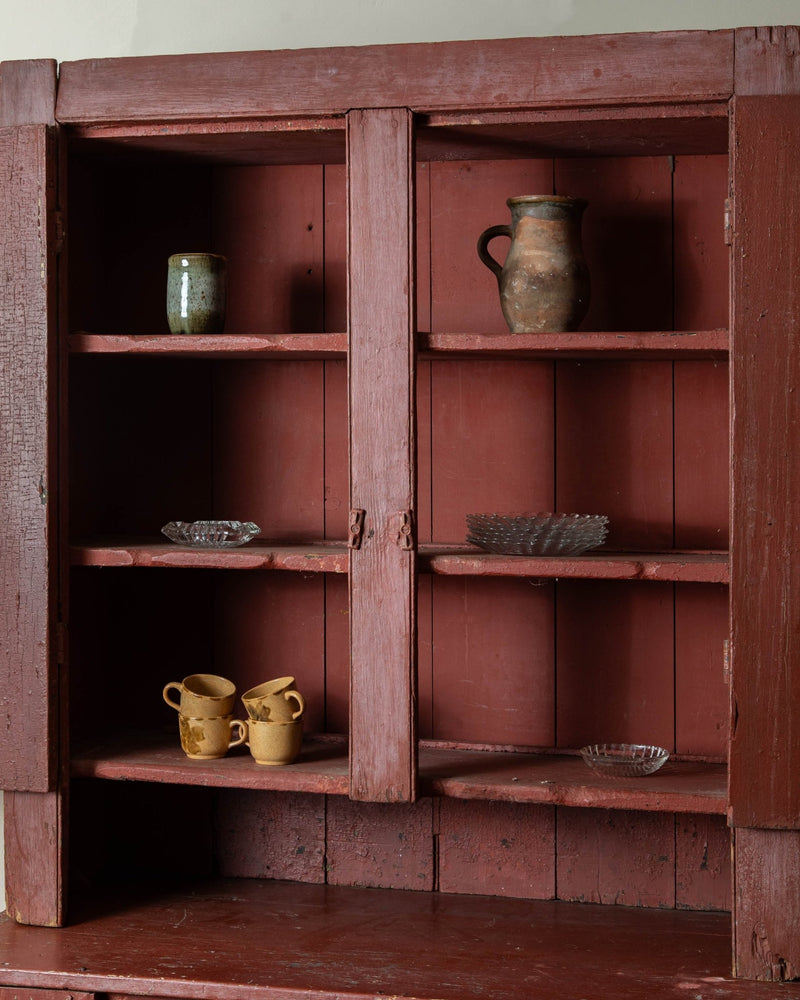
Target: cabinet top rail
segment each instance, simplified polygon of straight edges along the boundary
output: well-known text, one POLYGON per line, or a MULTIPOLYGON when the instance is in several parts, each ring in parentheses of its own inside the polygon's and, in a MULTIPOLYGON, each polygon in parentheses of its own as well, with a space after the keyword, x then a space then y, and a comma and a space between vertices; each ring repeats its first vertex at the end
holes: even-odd
POLYGON ((63 123, 158 121, 339 113, 349 109, 402 106, 422 113, 446 109, 491 107, 495 109, 621 102, 706 101, 729 97, 734 89, 734 31, 722 30, 483 40, 271 51, 81 60, 61 65, 56 118, 63 123))

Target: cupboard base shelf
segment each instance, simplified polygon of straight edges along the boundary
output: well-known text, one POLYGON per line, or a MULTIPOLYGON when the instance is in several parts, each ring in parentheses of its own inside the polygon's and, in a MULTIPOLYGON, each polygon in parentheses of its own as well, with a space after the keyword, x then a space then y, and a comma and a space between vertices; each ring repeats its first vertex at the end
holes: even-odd
MULTIPOLYGON (((586 904, 252 880, 222 880, 199 884, 193 890, 142 886, 117 888, 110 897, 76 906, 65 929, 30 928, 0 917, 0 985, 177 998, 215 997, 220 1000, 360 1000, 386 995, 401 1000, 535 1000, 594 998, 669 1000, 684 996, 706 1000, 773 1000, 776 985, 730 979, 729 914, 601 906, 586 904)), ((779 985, 782 1000, 800 999, 800 982, 779 985)))

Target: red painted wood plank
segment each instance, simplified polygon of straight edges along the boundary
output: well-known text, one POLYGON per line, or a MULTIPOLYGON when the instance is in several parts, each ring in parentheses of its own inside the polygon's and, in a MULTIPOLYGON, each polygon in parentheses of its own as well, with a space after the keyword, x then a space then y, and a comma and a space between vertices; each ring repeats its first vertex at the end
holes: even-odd
POLYGON ((735 30, 735 91, 737 95, 800 94, 800 72, 797 66, 797 53, 800 42, 800 28, 796 26, 776 26, 772 27, 742 27, 735 30))
POLYGON ((716 552, 606 553, 601 549, 578 556, 545 557, 513 556, 484 552, 472 546, 436 546, 422 546, 420 553, 420 567, 422 571, 445 575, 494 576, 516 576, 547 579, 556 578, 638 580, 728 583, 728 552, 716 552))
POLYGON ((432 621, 433 665, 432 734, 438 739, 524 745, 551 745, 554 740, 554 703, 553 586, 531 586, 529 580, 495 578, 491 580, 435 578, 433 582, 434 603, 432 621))
POLYGON ((730 911, 732 894, 731 855, 731 833, 723 816, 684 815, 676 816, 675 834, 676 890, 676 904, 677 908, 730 911))
MULTIPOLYGON (((800 828, 800 748, 794 721, 800 713, 800 647, 794 639, 800 609, 800 563, 796 558, 800 537, 797 498, 800 494, 800 399, 794 385, 799 362, 797 332, 800 313, 795 262, 800 256, 800 162, 785 153, 800 144, 800 97, 737 98, 734 116, 735 138, 733 166, 735 201, 733 248, 733 392, 731 588, 732 619, 731 660, 733 687, 731 750, 731 818, 735 826, 783 828, 800 828)), ((790 960, 800 965, 800 953, 790 960)))
POLYGON ((624 809, 651 812, 675 812, 720 815, 725 811, 726 770, 724 765, 670 759, 656 774, 642 778, 609 778, 597 775, 587 767, 580 756, 548 753, 534 754, 441 749, 423 746, 420 751, 420 770, 423 789, 439 796, 463 799, 562 805, 595 809, 624 809))
POLYGON ((259 336, 244 334, 194 336, 190 335, 174 336, 170 335, 73 333, 69 339, 69 351, 74 354, 150 354, 166 356, 241 358, 277 357, 308 358, 345 357, 347 349, 347 334, 327 333, 323 334, 303 333, 290 333, 259 336))
POLYGON ((412 468, 415 451, 413 305, 417 298, 413 283, 413 192, 414 180, 411 119, 407 110, 352 111, 348 122, 350 286, 350 352, 349 356, 351 508, 365 511, 362 545, 350 552, 351 690, 351 797, 358 800, 407 801, 414 800, 416 747, 414 698, 416 647, 415 616, 415 479, 412 468), (374 404, 379 392, 382 405, 374 404))
POLYGON ((527 334, 512 334, 500 331, 500 326, 495 324, 495 332, 479 333, 420 333, 418 337, 419 350, 425 355, 437 356, 440 352, 468 356, 478 354, 493 357, 559 357, 592 358, 607 352, 610 359, 631 358, 711 357, 722 360, 727 357, 729 340, 727 329, 668 332, 595 332, 527 334))
POLYGON ((7 789, 42 792, 54 786, 56 757, 54 665, 57 604, 57 502, 59 493, 56 460, 56 268, 53 214, 55 209, 56 162, 52 136, 43 125, 0 130, 0 272, 4 276, 0 293, 0 483, 0 561, 3 567, 0 590, 0 786, 7 789))
POLYGON ((218 550, 192 549, 167 543, 127 543, 103 546, 73 545, 71 549, 71 565, 76 566, 136 566, 186 568, 266 569, 310 573, 324 572, 347 573, 347 555, 344 545, 274 545, 256 541, 239 548, 218 550))
POLYGON ((712 585, 697 587, 677 586, 675 600, 675 700, 676 704, 675 741, 677 752, 689 754, 726 755, 729 735, 730 695, 724 659, 724 644, 729 636, 730 621, 728 587, 712 585))
POLYGON ((576 747, 595 742, 622 742, 658 745, 672 751, 674 740, 673 586, 667 583, 634 583, 579 581, 559 581, 557 599, 558 699, 557 718, 557 746, 576 747))
POLYGON ((263 52, 144 57, 124 60, 90 60, 61 63, 57 119, 62 122, 166 121, 264 116, 266 108, 270 114, 309 115, 373 107, 408 106, 417 111, 449 108, 602 103, 615 103, 626 100, 660 102, 682 98, 701 102, 731 95, 733 84, 733 36, 731 31, 689 31, 580 37, 514 39, 263 52))
POLYGON ((220 788, 323 793, 337 795, 347 795, 347 749, 344 740, 328 739, 310 734, 306 737, 298 760, 293 765, 264 767, 256 764, 244 746, 219 760, 207 762, 188 759, 181 750, 176 726, 172 736, 157 732, 138 734, 138 739, 98 746, 75 755, 70 766, 72 776, 124 781, 130 780, 220 788))
POLYGON ((616 906, 651 907, 673 907, 675 902, 674 844, 674 821, 672 816, 621 812, 587 812, 583 810, 559 809, 558 816, 557 881, 559 898, 585 903, 600 903, 616 906))
POLYGON ((0 63, 0 126, 55 125, 54 111, 56 100, 57 78, 57 65, 54 59, 6 61, 0 63))
POLYGON ((217 167, 212 171, 211 246, 228 258, 228 304, 225 328, 228 333, 266 335, 276 333, 322 333, 324 329, 324 282, 323 253, 325 230, 323 167, 318 164, 262 167, 217 167))
POLYGON ((772 830, 738 828, 734 830, 734 858, 735 874, 734 971, 736 975, 751 979, 780 982, 800 978, 800 900, 798 896, 798 858, 800 854, 800 832, 793 830, 772 830))
POLYGON ((328 885, 358 885, 376 888, 430 891, 434 888, 434 839, 432 825, 432 803, 430 799, 423 799, 412 804, 356 802, 342 798, 329 800, 327 812, 326 869, 328 885))
MULTIPOLYGON (((727 915, 626 907, 577 906, 553 901, 504 899, 461 894, 439 894, 236 879, 206 883, 184 891, 171 891, 165 886, 144 900, 116 890, 113 899, 77 910, 75 925, 59 930, 21 928, 0 918, 0 951, 3 955, 2 982, 11 986, 76 989, 111 993, 118 1000, 130 995, 183 998, 212 995, 224 1000, 342 1000, 371 1000, 378 994, 409 1000, 551 1000, 554 995, 640 1000, 644 992, 654 1000, 671 1000, 688 995, 705 1000, 775 1000, 775 986, 730 979, 730 924, 727 915), (265 961, 264 941, 270 941, 269 961, 265 961), (166 928, 171 947, 163 947, 166 928)), ((779 991, 786 1000, 800 998, 800 985, 787 983, 779 991)))
POLYGON ((5 791, 4 796, 4 826, 6 905, 8 914, 19 923, 53 927, 61 925, 65 914, 65 884, 66 870, 64 826, 64 798, 60 792, 39 793, 5 791))
MULTIPOLYGON (((227 790, 217 793, 214 829, 216 858, 220 875, 226 878, 254 878, 291 879, 298 882, 321 883, 325 881, 325 849, 326 799, 320 795, 286 792, 279 794, 261 794, 227 790)), ((346 764, 341 772, 346 776, 346 764)))
POLYGON ((494 896, 534 899, 551 899, 555 897, 555 861, 554 846, 555 810, 548 807, 532 809, 519 803, 464 801, 448 799, 440 801, 436 820, 438 889, 443 892, 484 894, 488 888, 494 896))

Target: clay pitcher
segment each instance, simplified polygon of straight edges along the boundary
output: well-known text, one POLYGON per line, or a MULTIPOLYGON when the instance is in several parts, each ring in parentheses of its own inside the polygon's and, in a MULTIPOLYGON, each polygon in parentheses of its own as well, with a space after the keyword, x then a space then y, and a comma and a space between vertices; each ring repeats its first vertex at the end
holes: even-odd
POLYGON ((581 245, 581 218, 587 203, 584 199, 546 195, 512 197, 507 200, 512 219, 511 225, 497 225, 484 230, 478 241, 478 257, 497 275, 502 310, 510 330, 515 333, 540 332, 564 332, 576 330, 588 309, 590 294, 590 280, 581 245), (488 243, 498 236, 510 237, 511 245, 503 267, 488 252, 488 243))

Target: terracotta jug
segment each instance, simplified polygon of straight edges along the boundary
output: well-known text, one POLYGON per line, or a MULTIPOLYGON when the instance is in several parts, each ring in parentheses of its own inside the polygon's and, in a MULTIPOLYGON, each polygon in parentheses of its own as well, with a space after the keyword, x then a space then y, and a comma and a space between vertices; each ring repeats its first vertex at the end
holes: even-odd
POLYGON ((478 239, 478 257, 497 275, 502 310, 510 330, 515 333, 532 332, 563 332, 576 330, 589 307, 590 280, 581 245, 581 219, 587 203, 584 199, 545 195, 512 197, 507 200, 512 219, 511 225, 498 225, 486 229, 478 239), (488 243, 499 235, 511 238, 510 250, 503 267, 488 252, 488 243))

